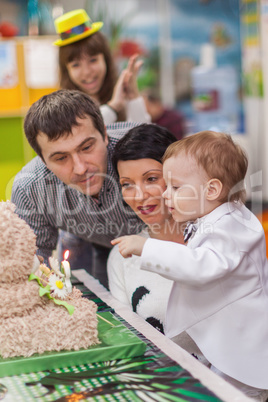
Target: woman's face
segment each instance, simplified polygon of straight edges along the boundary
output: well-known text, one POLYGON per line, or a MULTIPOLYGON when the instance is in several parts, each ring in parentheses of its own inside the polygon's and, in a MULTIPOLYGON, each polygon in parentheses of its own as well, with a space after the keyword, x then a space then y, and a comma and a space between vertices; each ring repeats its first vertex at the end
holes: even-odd
POLYGON ((94 56, 82 55, 81 58, 72 61, 67 64, 67 70, 70 78, 73 83, 82 91, 86 93, 98 101, 98 94, 101 89, 106 75, 107 69, 104 57, 105 56, 101 53, 94 56))
POLYGON ((120 178, 120 182, 122 190, 122 194, 125 201, 142 220, 148 225, 158 224, 161 225, 171 216, 163 201, 162 194, 165 190, 166 186, 163 178, 162 167, 161 163, 153 159, 141 159, 139 160, 118 161, 117 167, 120 178))

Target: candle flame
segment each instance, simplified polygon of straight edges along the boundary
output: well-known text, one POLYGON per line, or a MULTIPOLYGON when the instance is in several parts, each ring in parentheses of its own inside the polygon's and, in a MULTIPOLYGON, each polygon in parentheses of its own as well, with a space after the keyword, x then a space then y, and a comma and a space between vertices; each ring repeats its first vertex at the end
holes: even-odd
POLYGON ((69 250, 66 250, 63 255, 64 256, 64 260, 67 260, 69 256, 70 253, 69 250))

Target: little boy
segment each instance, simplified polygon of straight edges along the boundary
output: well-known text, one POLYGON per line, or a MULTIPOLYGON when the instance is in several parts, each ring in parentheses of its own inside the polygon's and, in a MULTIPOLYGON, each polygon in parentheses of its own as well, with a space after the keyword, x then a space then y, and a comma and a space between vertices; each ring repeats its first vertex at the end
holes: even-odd
POLYGON ((185 240, 187 247, 176 243, 132 236, 118 238, 111 243, 119 245, 119 249, 124 258, 133 254, 142 256, 142 269, 157 273, 174 281, 167 309, 165 333, 171 339, 185 330, 194 340, 210 363, 212 369, 248 395, 260 401, 267 399, 268 378, 268 267, 264 232, 259 221, 244 205, 245 195, 244 183, 248 162, 244 152, 227 134, 204 131, 183 139, 169 146, 163 158, 163 172, 167 187, 163 195, 175 221, 186 223, 185 240))

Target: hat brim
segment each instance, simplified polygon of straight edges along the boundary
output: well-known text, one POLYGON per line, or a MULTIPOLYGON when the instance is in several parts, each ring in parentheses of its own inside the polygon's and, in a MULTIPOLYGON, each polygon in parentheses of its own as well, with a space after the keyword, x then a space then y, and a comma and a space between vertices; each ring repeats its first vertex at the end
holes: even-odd
POLYGON ((52 44, 60 47, 68 45, 69 44, 76 42, 85 38, 93 34, 101 29, 103 25, 103 22, 94 22, 96 23, 92 23, 92 27, 91 29, 84 32, 75 36, 64 40, 60 39, 59 39, 52 44))

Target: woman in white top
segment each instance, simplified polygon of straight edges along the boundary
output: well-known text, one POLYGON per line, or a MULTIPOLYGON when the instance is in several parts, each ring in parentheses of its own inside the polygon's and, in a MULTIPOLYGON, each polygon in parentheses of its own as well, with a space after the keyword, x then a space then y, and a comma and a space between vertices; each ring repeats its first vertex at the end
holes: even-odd
MULTIPOLYGON (((180 226, 176 224, 165 206, 161 195, 165 189, 165 183, 163 179, 161 159, 168 145, 176 141, 175 137, 165 128, 152 124, 143 124, 130 130, 117 144, 114 151, 113 164, 119 175, 124 200, 136 213, 147 226, 142 232, 142 236, 168 240, 176 242, 183 243, 183 234, 180 226)), ((107 266, 110 291, 115 298, 128 305, 143 318, 162 332, 167 303, 173 282, 150 272, 140 270, 140 257, 134 256, 125 260, 120 254, 116 245, 110 253, 107 266)))

